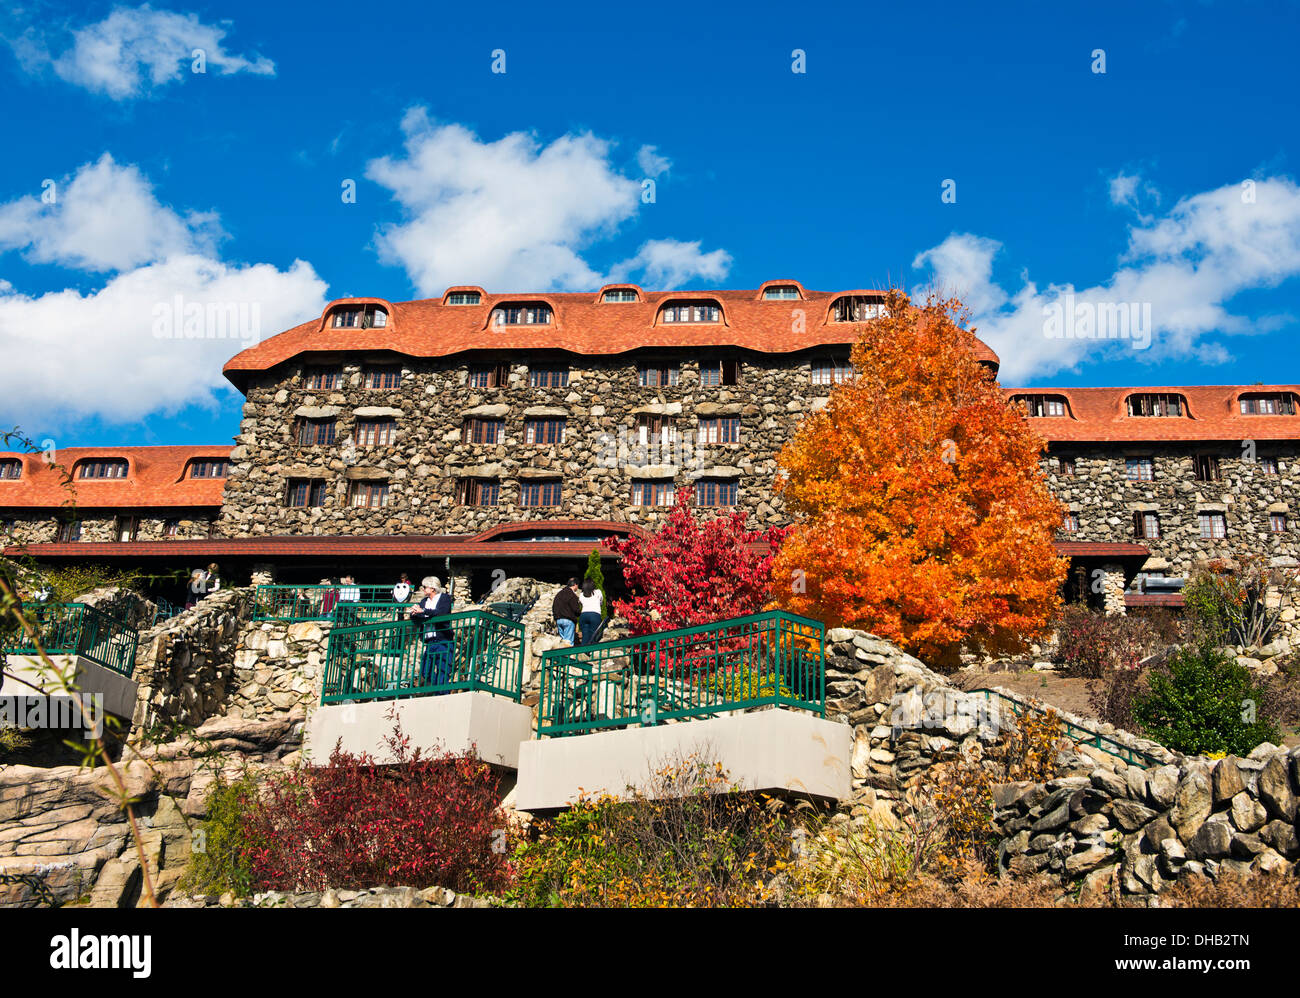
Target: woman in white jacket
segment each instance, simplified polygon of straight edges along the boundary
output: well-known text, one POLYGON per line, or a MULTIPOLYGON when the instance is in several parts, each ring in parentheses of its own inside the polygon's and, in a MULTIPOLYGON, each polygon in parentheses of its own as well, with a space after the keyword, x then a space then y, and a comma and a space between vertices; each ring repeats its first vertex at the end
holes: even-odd
POLYGON ((579 596, 580 611, 578 622, 582 645, 590 644, 603 618, 602 612, 603 594, 600 590, 595 588, 591 578, 585 578, 579 596))

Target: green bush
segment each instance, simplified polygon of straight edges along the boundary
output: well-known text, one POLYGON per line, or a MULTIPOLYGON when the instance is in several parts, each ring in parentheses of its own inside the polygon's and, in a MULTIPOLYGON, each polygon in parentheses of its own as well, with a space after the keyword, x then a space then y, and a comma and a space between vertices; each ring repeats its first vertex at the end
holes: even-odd
POLYGON ((1271 717, 1266 714, 1270 698, 1245 667, 1238 665, 1232 656, 1207 644, 1197 647, 1174 650, 1164 666, 1149 671, 1148 690, 1134 697, 1132 713, 1145 735, 1174 750, 1188 754, 1226 753, 1244 755, 1263 742, 1278 742, 1281 736, 1271 717))
POLYGON ((602 593, 602 603, 601 608, 602 618, 609 615, 607 595, 601 561, 601 553, 599 548, 594 548, 589 555, 585 574, 585 578, 591 579, 594 587, 602 593))
POLYGON ((219 894, 229 891, 239 897, 252 893, 252 876, 248 853, 254 844, 248 837, 246 816, 257 800, 256 782, 247 774, 229 784, 218 774, 214 782, 207 804, 208 819, 200 826, 201 835, 196 836, 189 864, 179 884, 181 889, 192 893, 219 894))

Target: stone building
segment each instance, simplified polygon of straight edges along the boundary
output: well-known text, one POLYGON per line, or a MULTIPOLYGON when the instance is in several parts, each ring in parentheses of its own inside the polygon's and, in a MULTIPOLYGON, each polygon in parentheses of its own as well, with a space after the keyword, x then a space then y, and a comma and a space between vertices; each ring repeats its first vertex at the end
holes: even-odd
MULTIPOLYGON (((36 557, 128 560, 154 565, 216 558, 233 577, 270 567, 288 582, 344 573, 379 582, 399 570, 544 577, 570 573, 602 538, 652 528, 666 517, 680 489, 691 486, 700 507, 743 510, 758 527, 787 522, 773 484, 778 453, 803 415, 823 405, 834 385, 850 375, 848 359, 857 326, 880 313, 883 291, 815 292, 792 280, 773 280, 754 290, 649 292, 628 283, 585 293, 490 294, 480 287, 450 287, 440 298, 398 303, 376 298, 337 299, 323 314, 243 351, 226 364, 225 374, 246 398, 234 447, 89 449, 60 452, 76 492, 76 517, 69 517, 60 472, 33 456, 0 455, 0 518, 36 557)), ((1185 574, 1195 561, 1241 544, 1282 560, 1295 557, 1290 502, 1297 416, 1295 386, 1007 390, 1048 443, 1042 467, 1069 510, 1057 546, 1072 559, 1071 591, 1119 611, 1127 605, 1178 600, 1149 580, 1185 574)), ((996 371, 998 357, 981 344, 984 362, 996 371)))

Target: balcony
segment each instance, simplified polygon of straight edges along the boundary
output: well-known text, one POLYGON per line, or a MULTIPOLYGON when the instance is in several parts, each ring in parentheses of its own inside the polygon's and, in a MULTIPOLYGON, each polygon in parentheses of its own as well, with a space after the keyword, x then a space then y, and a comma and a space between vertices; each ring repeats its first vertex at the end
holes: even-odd
POLYGON ((543 653, 537 739, 521 746, 516 806, 524 810, 549 810, 570 805, 585 791, 623 795, 635 787, 647 788, 652 769, 693 756, 721 764, 737 787, 838 799, 850 794, 850 727, 825 720, 824 628, 820 622, 777 611, 592 646, 554 649, 543 653))
POLYGON ((11 696, 60 695, 73 691, 102 696, 104 709, 115 716, 130 719, 134 713, 137 685, 132 679, 138 641, 138 631, 99 609, 80 603, 36 604, 29 617, 34 635, 23 632, 12 636, 4 646, 6 671, 0 695, 11 696), (55 668, 53 674, 40 658, 37 641, 55 668))
POLYGON ((340 626, 353 626, 369 623, 392 622, 404 619, 411 604, 399 604, 392 601, 392 585, 260 585, 255 588, 252 620, 291 623, 314 621, 331 621, 340 626))
POLYGON ((310 735, 314 761, 324 763, 336 744, 352 754, 368 753, 381 763, 393 761, 385 739, 393 732, 394 715, 414 747, 425 751, 472 751, 485 762, 511 769, 517 768, 520 743, 530 737, 531 711, 522 704, 525 634, 523 624, 486 611, 463 611, 417 623, 405 618, 405 607, 396 607, 403 612, 402 619, 335 627, 329 632, 320 705, 312 717, 310 735))

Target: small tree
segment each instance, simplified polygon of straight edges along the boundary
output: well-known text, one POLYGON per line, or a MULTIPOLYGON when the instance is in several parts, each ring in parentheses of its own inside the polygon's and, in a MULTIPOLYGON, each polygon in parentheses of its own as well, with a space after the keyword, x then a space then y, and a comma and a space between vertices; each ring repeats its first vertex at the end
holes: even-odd
POLYGON ((806 416, 779 459, 785 477, 778 482, 790 510, 800 519, 774 564, 774 594, 781 605, 837 625, 866 628, 935 664, 954 664, 963 643, 996 653, 1024 650, 1027 640, 1042 633, 1055 614, 1067 561, 1054 553, 1053 539, 1062 522, 1063 507, 1051 494, 1038 461, 1045 443, 1029 426, 1022 409, 1007 404, 958 301, 933 299, 918 307, 900 290, 888 295, 885 316, 865 324, 851 356, 855 377, 833 389, 827 407, 806 416))
POLYGON ((1300 577, 1295 570, 1272 569, 1265 556, 1238 552, 1231 561, 1215 560, 1197 569, 1183 591, 1187 612, 1200 637, 1217 645, 1228 643, 1251 647, 1264 646, 1279 621, 1287 600, 1296 593, 1300 577))
POLYGON ((604 577, 601 560, 601 554, 599 548, 594 548, 589 555, 584 577, 592 581, 594 587, 602 593, 601 613, 603 618, 608 616, 608 598, 606 594, 604 577))
POLYGON ((676 505, 664 525, 648 538, 634 535, 624 539, 610 538, 604 542, 606 549, 621 554, 623 577, 636 594, 631 601, 615 601, 615 609, 628 620, 633 636, 695 625, 760 612, 769 599, 771 562, 785 532, 783 528, 755 531, 747 530, 745 513, 738 511, 702 521, 692 506, 693 490, 684 487, 676 492, 676 505))
POLYGON ((1262 742, 1277 742, 1281 737, 1272 720, 1264 712, 1269 701, 1267 690, 1256 684, 1249 671, 1226 653, 1207 645, 1197 648, 1182 648, 1172 652, 1165 666, 1152 669, 1148 675, 1149 689, 1134 696, 1132 714, 1147 736, 1176 751, 1188 754, 1225 753, 1245 755, 1262 742))

